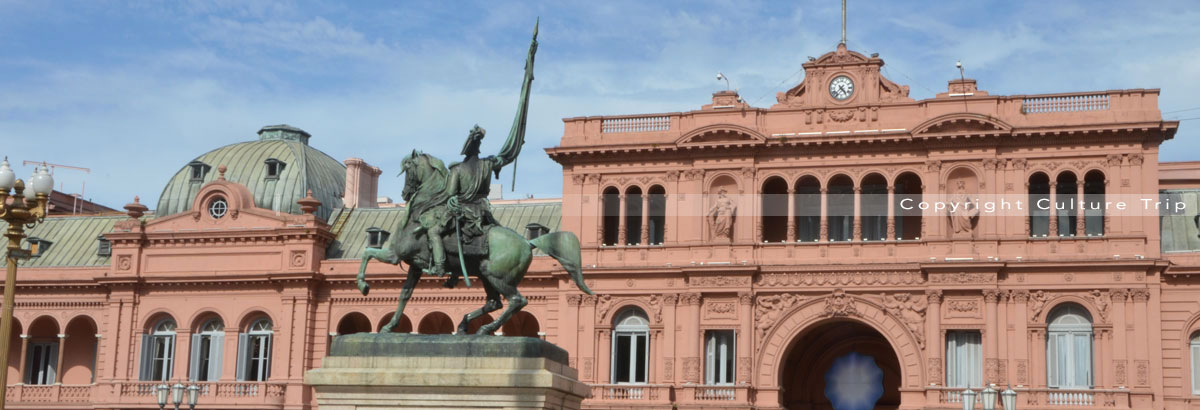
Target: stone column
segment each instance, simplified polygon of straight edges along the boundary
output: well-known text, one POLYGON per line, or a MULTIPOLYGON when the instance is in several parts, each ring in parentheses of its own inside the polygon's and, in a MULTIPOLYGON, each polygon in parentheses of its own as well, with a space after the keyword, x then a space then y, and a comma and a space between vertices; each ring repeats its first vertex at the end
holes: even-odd
POLYGON ((895 204, 894 193, 895 187, 891 185, 887 186, 888 194, 887 208, 886 212, 887 214, 886 225, 886 240, 891 241, 896 240, 895 223, 895 204))
MULTIPOLYGON (((20 336, 21 340, 20 355, 19 361, 18 376, 16 383, 26 383, 27 352, 30 335, 26 334, 21 334, 20 336)), ((3 370, 7 372, 7 369, 3 370)))
POLYGON ((175 337, 172 368, 171 379, 187 380, 189 375, 188 373, 190 360, 190 354, 192 353, 191 338, 192 334, 190 329, 177 328, 175 337))
POLYGON ((1021 338, 1028 334, 1028 321, 1027 304, 1030 294, 1025 290, 1014 290, 1010 296, 1010 301, 1013 306, 1010 322, 1014 325, 1016 338, 1009 350, 1009 355, 1015 371, 1015 385, 1029 385, 1029 366, 1030 360, 1027 343, 1021 343, 1021 338))
POLYGON ((1049 231, 1048 236, 1053 237, 1058 235, 1057 222, 1057 185, 1056 181, 1052 180, 1050 182, 1050 198, 1049 221, 1049 231))
POLYGON ((795 219, 796 221, 795 204, 795 190, 789 186, 787 193, 788 197, 787 212, 788 217, 786 222, 787 227, 786 242, 796 242, 796 226, 795 219))
POLYGON ((684 305, 684 322, 682 326, 683 335, 682 340, 683 344, 677 351, 683 359, 683 376, 676 379, 686 382, 699 383, 700 379, 698 372, 700 368, 701 339, 699 326, 700 322, 700 313, 701 295, 697 293, 686 293, 681 295, 681 301, 684 305))
POLYGON ((94 335, 96 340, 95 341, 93 352, 93 358, 91 372, 91 378, 90 382, 95 383, 98 378, 99 372, 98 366, 100 362, 100 358, 99 356, 101 349, 102 334, 98 333, 94 335))
POLYGON ((641 208, 641 230, 640 234, 641 240, 641 245, 650 245, 649 234, 649 190, 641 196, 642 201, 641 208))
POLYGON ((579 372, 581 380, 590 382, 603 383, 608 383, 608 379, 600 377, 596 371, 595 363, 598 358, 607 357, 609 352, 604 350, 610 341, 606 340, 597 341, 597 337, 589 337, 597 334, 595 314, 596 296, 592 295, 582 295, 581 300, 579 328, 580 334, 585 335, 580 341, 580 365, 579 372))
POLYGON ((1038 329, 1031 329, 1029 333, 1029 341, 1031 349, 1030 372, 1029 382, 1031 386, 1040 386, 1045 387, 1048 383, 1046 373, 1047 369, 1045 360, 1046 356, 1046 342, 1045 327, 1038 329))
POLYGON ((739 302, 738 309, 740 321, 738 331, 736 343, 736 350, 735 379, 738 384, 749 384, 752 372, 752 348, 755 342, 753 339, 753 325, 754 321, 753 314, 753 296, 750 292, 746 291, 738 293, 739 302))
POLYGON ((819 226, 820 228, 819 233, 819 238, 821 242, 828 242, 829 238, 828 231, 828 224, 827 220, 828 216, 827 193, 828 190, 825 188, 820 189, 821 197, 819 226))
POLYGON ((57 334, 58 342, 57 351, 57 360, 55 366, 55 384, 62 384, 61 380, 64 372, 63 367, 65 348, 65 343, 67 336, 66 334, 57 334))
POLYGON ((1076 216, 1076 223, 1077 223, 1075 235, 1078 237, 1082 237, 1086 235, 1085 224, 1086 223, 1085 216, 1084 201, 1083 203, 1084 195, 1083 190, 1084 184, 1082 180, 1078 180, 1077 183, 1076 204, 1075 208, 1076 216))
POLYGON ((663 365, 663 380, 668 383, 678 380, 676 357, 678 356, 678 341, 680 337, 676 329, 677 323, 679 323, 677 307, 677 301, 680 295, 671 293, 663 295, 663 326, 665 330, 663 349, 664 364, 663 365))
POLYGON ((1128 291, 1124 289, 1115 289, 1111 292, 1112 302, 1112 312, 1110 316, 1113 323, 1113 343, 1112 354, 1114 379, 1113 383, 1115 387, 1126 387, 1130 385, 1128 377, 1128 360, 1127 325, 1127 297, 1128 291))
POLYGON ((1149 290, 1144 288, 1132 289, 1130 293, 1133 300, 1134 326, 1132 345, 1136 346, 1133 366, 1135 375, 1134 379, 1130 384, 1140 387, 1149 387, 1150 383, 1148 375, 1149 349, 1152 344, 1151 337, 1159 337, 1151 331, 1151 325, 1148 313, 1149 290))
POLYGON ((940 326, 941 322, 940 313, 940 305, 942 301, 942 290, 927 290, 926 295, 928 303, 926 314, 927 318, 926 325, 926 353, 929 358, 928 369, 929 379, 926 384, 940 384, 944 383, 944 377, 942 377, 944 366, 942 362, 942 350, 944 346, 942 339, 940 326))
POLYGON ((626 201, 626 194, 619 194, 619 209, 618 213, 619 217, 618 230, 618 237, 616 245, 620 246, 624 246, 630 242, 627 241, 626 228, 627 230, 626 221, 627 214, 626 201))
POLYGON ((985 324, 986 324, 983 350, 985 361, 984 383, 997 383, 999 376, 999 360, 998 347, 1000 338, 998 336, 999 332, 997 308, 999 296, 999 291, 994 289, 986 289, 983 291, 985 302, 985 324))
POLYGON ((861 216, 861 201, 862 197, 861 192, 861 186, 855 186, 853 190, 854 194, 854 210, 852 234, 852 240, 857 242, 862 241, 861 216))

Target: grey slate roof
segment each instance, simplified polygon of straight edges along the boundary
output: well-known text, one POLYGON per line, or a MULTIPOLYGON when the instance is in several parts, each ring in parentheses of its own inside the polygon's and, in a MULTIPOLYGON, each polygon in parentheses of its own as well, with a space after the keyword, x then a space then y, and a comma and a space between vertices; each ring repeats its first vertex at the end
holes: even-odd
MULTIPOLYGON (((99 245, 98 236, 111 231, 115 222, 129 218, 124 215, 115 215, 111 216, 90 216, 50 217, 26 232, 27 237, 36 237, 52 242, 49 248, 40 256, 18 262, 20 267, 41 267, 104 266, 110 264, 110 257, 97 255, 99 245)), ((7 246, 8 240, 0 236, 0 248, 7 246)), ((7 229, 7 224, 0 222, 0 229, 7 229)), ((28 243, 23 243, 21 247, 29 249, 28 243)))
POLYGON ((257 207, 295 214, 302 213, 296 201, 304 197, 307 189, 313 189, 314 197, 323 203, 315 215, 327 220, 334 209, 341 207, 345 183, 346 166, 321 151, 307 145, 307 132, 289 126, 271 126, 259 131, 261 140, 231 144, 211 151, 196 158, 193 162, 198 161, 211 167, 201 181, 191 182, 191 165, 185 165, 171 178, 160 196, 155 213, 161 217, 191 210, 195 195, 204 184, 217 180, 219 176, 218 167, 224 164, 227 168, 226 179, 246 186, 253 195, 257 207), (277 179, 268 179, 265 161, 271 157, 286 164, 277 179))
MULTIPOLYGON (((363 208, 339 209, 335 211, 330 223, 336 238, 327 249, 326 257, 330 259, 359 259, 367 244, 367 229, 374 227, 382 229, 394 234, 398 231, 405 214, 405 207, 369 209, 363 208)), ((503 225, 523 235, 527 224, 538 223, 553 231, 558 230, 561 223, 561 201, 550 203, 512 204, 493 205, 493 216, 503 225)))

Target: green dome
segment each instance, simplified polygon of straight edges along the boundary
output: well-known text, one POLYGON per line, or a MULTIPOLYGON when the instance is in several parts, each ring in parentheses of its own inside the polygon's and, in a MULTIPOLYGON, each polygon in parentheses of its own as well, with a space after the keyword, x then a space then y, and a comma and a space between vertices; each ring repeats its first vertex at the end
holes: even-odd
POLYGON ((295 214, 302 213, 296 201, 304 197, 309 189, 322 204, 315 215, 327 220, 332 210, 342 206, 346 169, 345 165, 319 150, 308 146, 310 135, 305 131, 287 125, 265 126, 258 132, 259 140, 228 145, 199 156, 179 170, 164 188, 155 211, 157 218, 191 210, 196 193, 204 184, 217 180, 219 176, 218 168, 223 164, 226 168, 225 179, 245 185, 253 195, 257 207, 295 214))

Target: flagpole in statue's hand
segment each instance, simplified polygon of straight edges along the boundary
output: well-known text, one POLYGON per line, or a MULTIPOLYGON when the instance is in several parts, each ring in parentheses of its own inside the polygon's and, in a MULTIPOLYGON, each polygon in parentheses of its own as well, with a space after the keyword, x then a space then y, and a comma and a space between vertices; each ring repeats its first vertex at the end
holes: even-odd
POLYGON ((540 23, 540 17, 535 25, 526 63, 520 98, 517 111, 507 140, 496 157, 500 160, 500 164, 496 169, 497 177, 501 166, 513 163, 513 180, 511 189, 515 192, 516 161, 524 141, 528 109, 528 105, 531 86, 534 77, 533 72, 535 56, 537 49, 537 36, 540 23))

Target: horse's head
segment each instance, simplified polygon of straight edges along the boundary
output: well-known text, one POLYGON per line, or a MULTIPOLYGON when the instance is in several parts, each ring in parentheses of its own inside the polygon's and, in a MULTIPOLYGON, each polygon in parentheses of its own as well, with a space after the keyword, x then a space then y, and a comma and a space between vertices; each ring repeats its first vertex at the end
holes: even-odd
POLYGON ((414 196, 421 191, 422 187, 431 182, 444 183, 447 172, 443 162, 437 158, 429 155, 417 150, 413 150, 411 154, 403 159, 401 166, 403 174, 406 174, 405 181, 405 186, 403 190, 402 195, 405 201, 411 201, 414 196))

